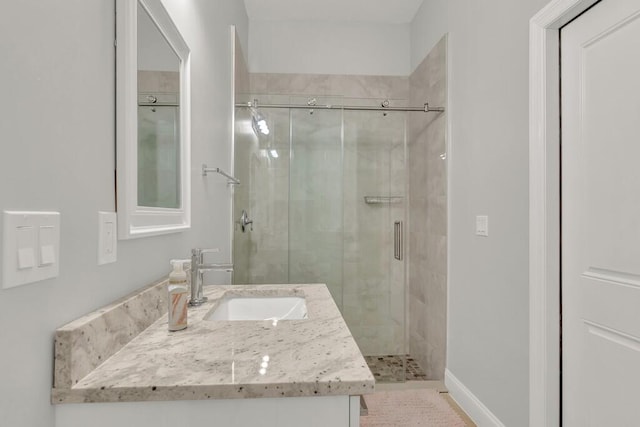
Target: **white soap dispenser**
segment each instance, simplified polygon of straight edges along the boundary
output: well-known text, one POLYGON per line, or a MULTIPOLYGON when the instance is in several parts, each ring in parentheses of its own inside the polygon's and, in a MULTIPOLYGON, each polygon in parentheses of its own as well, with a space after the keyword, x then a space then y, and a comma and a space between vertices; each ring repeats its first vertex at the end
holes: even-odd
POLYGON ((187 328, 188 296, 187 276, 183 268, 184 260, 171 260, 171 264, 174 270, 169 275, 168 298, 168 327, 169 331, 178 331, 187 328))

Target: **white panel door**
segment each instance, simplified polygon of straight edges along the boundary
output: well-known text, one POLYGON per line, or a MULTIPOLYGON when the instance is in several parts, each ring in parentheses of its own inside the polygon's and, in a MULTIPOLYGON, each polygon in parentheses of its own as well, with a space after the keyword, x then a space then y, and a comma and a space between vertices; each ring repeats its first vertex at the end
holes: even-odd
POLYGON ((563 426, 640 426, 640 0, 603 0, 561 30, 562 126, 562 209, 563 391, 563 426))

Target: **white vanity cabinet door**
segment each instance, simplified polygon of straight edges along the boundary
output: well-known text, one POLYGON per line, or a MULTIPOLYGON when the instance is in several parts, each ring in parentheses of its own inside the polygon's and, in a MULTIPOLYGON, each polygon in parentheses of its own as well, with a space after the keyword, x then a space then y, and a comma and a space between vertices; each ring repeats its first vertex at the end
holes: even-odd
POLYGON ((64 404, 56 406, 56 427, 203 427, 301 427, 359 427, 359 396, 321 396, 314 397, 208 400, 190 401, 98 403, 64 404))

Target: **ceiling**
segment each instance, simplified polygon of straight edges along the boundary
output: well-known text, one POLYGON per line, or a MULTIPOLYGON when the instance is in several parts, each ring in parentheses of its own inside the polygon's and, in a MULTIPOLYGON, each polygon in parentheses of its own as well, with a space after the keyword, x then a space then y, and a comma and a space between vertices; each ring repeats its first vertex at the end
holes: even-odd
POLYGON ((424 0, 244 0, 249 19, 257 21, 323 21, 346 22, 362 22, 396 24, 410 23, 424 0))

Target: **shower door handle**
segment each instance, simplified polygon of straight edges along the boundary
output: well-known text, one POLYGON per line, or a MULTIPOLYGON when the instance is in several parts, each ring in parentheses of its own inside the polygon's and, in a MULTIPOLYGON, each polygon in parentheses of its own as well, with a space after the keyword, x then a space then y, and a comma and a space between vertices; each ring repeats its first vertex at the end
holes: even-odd
POLYGON ((403 258, 403 225, 402 221, 396 221, 394 224, 394 258, 401 261, 403 258))

